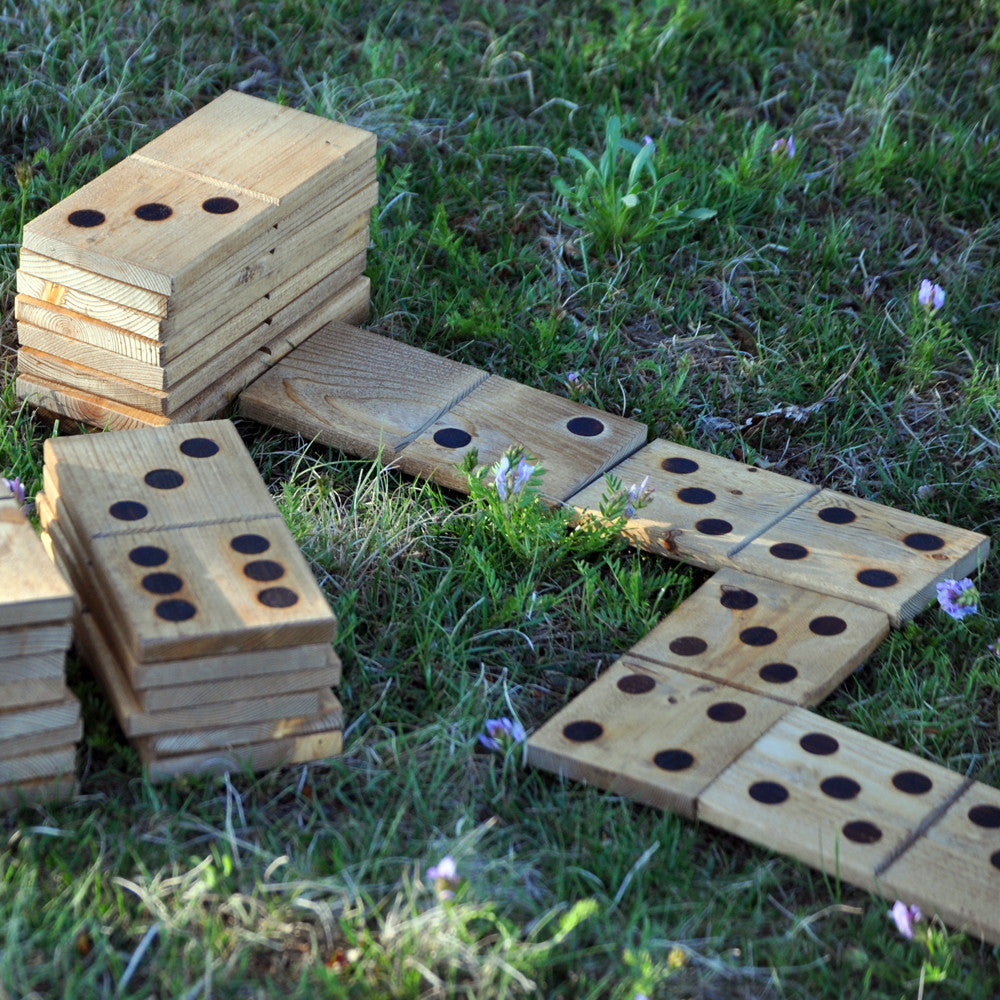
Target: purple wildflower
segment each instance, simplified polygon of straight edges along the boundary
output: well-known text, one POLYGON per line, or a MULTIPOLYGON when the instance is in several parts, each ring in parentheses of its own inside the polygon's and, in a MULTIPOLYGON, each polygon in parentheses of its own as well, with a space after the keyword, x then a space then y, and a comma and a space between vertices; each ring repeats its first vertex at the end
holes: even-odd
POLYGON ((770 151, 773 157, 785 156, 790 160, 794 158, 795 154, 795 145, 793 136, 791 134, 786 138, 779 138, 773 144, 770 151))
POLYGON ((4 488, 11 493, 25 515, 29 515, 32 505, 26 500, 26 489, 18 476, 11 479, 0 477, 0 488, 4 488))
POLYGON ((433 880, 435 889, 439 897, 443 900, 449 900, 454 898, 454 891, 459 885, 461 880, 458 873, 457 865, 451 856, 447 855, 439 861, 437 865, 431 867, 426 870, 426 876, 433 880))
POLYGON ((510 459, 505 453, 493 468, 495 478, 494 481, 495 487, 501 500, 506 501, 508 497, 507 481, 507 477, 510 467, 510 459))
POLYGON ((922 920, 922 913, 916 905, 909 905, 897 900, 889 913, 899 932, 904 938, 911 940, 914 936, 914 925, 922 920))
POLYGON ((961 619, 977 613, 978 607, 979 594, 971 579, 965 578, 960 581, 952 579, 942 581, 937 584, 937 599, 942 609, 952 618, 961 619))
POLYGON ((523 456, 519 460, 516 472, 514 482, 512 486, 512 491, 515 495, 520 493, 529 480, 535 470, 535 466, 529 464, 523 456))
POLYGON ((942 287, 925 278, 921 282, 917 297, 918 303, 931 312, 935 312, 943 306, 945 299, 945 293, 942 287))
POLYGON ((644 135, 642 140, 644 145, 655 145, 653 138, 649 135, 644 135))
POLYGON ((639 485, 634 484, 629 488, 624 512, 627 517, 633 517, 638 509, 645 505, 656 488, 649 486, 649 476, 647 475, 639 485))
POLYGON ((487 749, 495 751, 501 751, 511 744, 524 742, 526 738, 526 732, 521 724, 506 717, 496 719, 487 719, 485 723, 485 732, 478 736, 479 743, 487 749))
POLYGON ((567 382, 571 385, 575 384, 580 382, 581 376, 579 371, 572 371, 567 373, 566 378, 567 382))

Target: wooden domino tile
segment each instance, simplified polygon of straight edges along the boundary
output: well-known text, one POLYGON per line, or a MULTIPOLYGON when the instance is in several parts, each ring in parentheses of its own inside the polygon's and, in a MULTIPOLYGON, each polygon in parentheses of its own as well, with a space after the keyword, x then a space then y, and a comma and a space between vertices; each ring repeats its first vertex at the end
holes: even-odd
POLYGON ((717 684, 662 666, 649 664, 627 656, 614 663, 602 676, 528 739, 528 761, 533 765, 693 818, 698 795, 725 768, 791 708, 788 704, 717 684))
POLYGON ((396 465, 406 473, 430 478, 452 489, 467 492, 467 481, 454 467, 474 448, 477 452, 479 465, 493 466, 509 448, 523 447, 530 460, 545 470, 541 485, 543 496, 553 502, 562 502, 645 443, 646 426, 495 376, 491 376, 436 421, 428 430, 401 450, 396 465))
POLYGON ((824 489, 762 533, 733 557, 733 565, 745 571, 826 593, 885 611, 896 626, 910 618, 935 598, 937 580, 968 575, 986 558, 990 541, 984 536, 902 511, 824 489))
POLYGON ((970 784, 943 815, 934 819, 912 845, 879 871, 880 890, 889 898, 898 898, 919 906, 927 916, 934 912, 951 927, 974 934, 996 945, 1000 943, 1000 790, 975 782, 970 784))
POLYGON ((79 701, 65 688, 59 701, 45 705, 13 708, 4 708, 0 713, 0 760, 22 754, 34 753, 74 743, 81 738, 83 730, 79 701))
POLYGON ((889 619, 883 612, 732 570, 720 570, 661 622, 628 652, 630 657, 670 667, 800 705, 816 705, 834 689, 882 642, 889 632, 889 619))
POLYGON ((13 658, 42 656, 53 651, 65 651, 69 646, 72 636, 72 627, 67 615, 66 620, 38 625, 0 629, 0 658, 7 659, 13 658))
POLYGON ((273 501, 233 424, 227 420, 172 425, 152 431, 144 430, 48 439, 44 445, 45 492, 58 518, 66 516, 81 538, 118 534, 131 534, 184 525, 202 525, 244 519, 280 518, 273 501))
POLYGON ((753 842, 789 855, 867 890, 881 891, 879 872, 885 859, 904 848, 927 818, 959 796, 967 781, 960 775, 799 708, 794 708, 718 777, 698 798, 697 818, 753 842))
POLYGON ((66 622, 72 613, 74 597, 72 590, 44 554, 37 535, 16 504, 4 501, 0 506, 0 565, 13 581, 16 577, 16 587, 4 587, 0 600, 0 629, 11 630, 30 625, 66 622))
MULTIPOLYGON (((637 510, 624 529, 625 536, 642 549, 712 569, 728 565, 732 553, 818 491, 819 487, 657 438, 611 470, 626 489, 647 479, 653 490, 648 503, 637 510)), ((596 517, 607 486, 603 477, 567 501, 584 516, 596 517)))
POLYGON ((366 458, 380 454, 389 462, 400 449, 487 378, 485 372, 344 323, 330 322, 323 327, 250 386, 240 395, 240 414, 366 458))

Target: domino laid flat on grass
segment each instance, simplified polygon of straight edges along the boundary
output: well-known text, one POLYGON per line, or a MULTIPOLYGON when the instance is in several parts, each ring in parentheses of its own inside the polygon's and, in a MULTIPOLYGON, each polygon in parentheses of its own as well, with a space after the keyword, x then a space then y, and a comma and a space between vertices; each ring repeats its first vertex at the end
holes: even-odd
POLYGON ((884 610, 896 626, 910 618, 934 599, 938 580, 970 574, 987 556, 990 541, 986 536, 825 489, 776 522, 732 557, 733 566, 747 571, 884 610))
POLYGON ((873 652, 889 632, 889 619, 884 612, 773 581, 727 569, 717 572, 631 649, 628 656, 670 667, 800 705, 814 705, 821 701, 873 652))
POLYGON ((682 672, 624 656, 528 739, 527 758, 532 765, 693 818, 699 794, 736 758, 789 710, 788 704, 723 685, 715 684, 682 672))
MULTIPOLYGON (((624 527, 624 535, 643 550, 713 569, 729 565, 732 553, 817 492, 819 487, 657 438, 608 471, 627 487, 647 482, 653 491, 624 527)), ((603 477, 567 500, 583 517, 599 517, 600 500, 607 488, 603 477)))
POLYGON ((391 461, 399 450, 486 379, 486 372, 344 323, 332 322, 325 325, 253 383, 240 395, 240 414, 360 456, 371 457, 381 454, 385 462, 391 461))
POLYGON ((400 450, 396 464, 405 473, 432 479, 449 488, 467 493, 467 480, 454 468, 475 448, 479 465, 494 465, 510 448, 522 448, 530 462, 538 464, 545 472, 541 484, 542 495, 552 503, 562 502, 645 443, 647 431, 644 425, 493 375, 453 406, 425 431, 400 450))

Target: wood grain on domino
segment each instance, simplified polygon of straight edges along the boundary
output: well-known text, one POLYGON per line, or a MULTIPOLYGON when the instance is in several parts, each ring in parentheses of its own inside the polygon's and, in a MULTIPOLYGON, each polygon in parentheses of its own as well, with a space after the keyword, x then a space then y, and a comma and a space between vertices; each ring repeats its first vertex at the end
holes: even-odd
POLYGON ((884 610, 897 626, 914 615, 934 599, 936 582, 947 577, 962 577, 972 572, 986 557, 990 542, 986 536, 825 489, 784 517, 735 554, 732 561, 737 568, 884 610))
POLYGON ((697 797, 723 770, 791 708, 786 704, 625 656, 528 739, 528 761, 534 765, 693 818, 697 797))
POLYGON ((800 705, 814 705, 823 700, 884 640, 890 628, 886 613, 727 568, 716 573, 630 650, 628 656, 678 669, 800 705))
POLYGON ((546 470, 541 483, 542 494, 551 501, 560 503, 646 442, 646 426, 497 376, 490 377, 436 421, 429 429, 401 450, 396 465, 408 474, 431 478, 449 488, 467 493, 467 481, 455 468, 473 448, 478 452, 478 465, 493 465, 509 448, 522 447, 530 460, 546 470))
POLYGON ((995 945, 1000 943, 1000 791, 978 782, 971 784, 940 818, 936 819, 911 846, 880 873, 881 890, 890 898, 898 898, 920 906, 926 915, 936 913, 951 927, 974 934, 995 945))
POLYGON ((388 462, 400 446, 413 438, 487 378, 483 371, 344 323, 329 322, 244 391, 239 399, 241 415, 361 456, 372 457, 381 452, 388 462))
MULTIPOLYGON (((660 439, 653 441, 610 470, 622 482, 625 489, 648 478, 654 490, 647 505, 638 509, 623 531, 635 545, 652 552, 713 569, 729 564, 731 553, 816 492, 819 487, 660 439)), ((599 516, 599 506, 608 486, 603 477, 567 500, 584 516, 599 516)))
POLYGON ((865 889, 880 891, 878 872, 884 859, 903 846, 926 817, 959 793, 966 783, 962 776, 799 708, 792 709, 698 796, 697 818, 769 849, 786 854, 865 889))

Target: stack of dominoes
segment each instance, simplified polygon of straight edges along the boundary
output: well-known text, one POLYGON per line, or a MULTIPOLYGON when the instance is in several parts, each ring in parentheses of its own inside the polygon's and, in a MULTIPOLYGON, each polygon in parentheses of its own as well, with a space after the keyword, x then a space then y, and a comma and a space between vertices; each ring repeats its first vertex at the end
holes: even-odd
POLYGON ((17 277, 18 395, 43 409, 101 427, 119 429, 206 419, 221 410, 245 385, 330 319, 358 320, 368 314, 369 284, 364 275, 371 208, 377 200, 374 134, 232 91, 206 106, 26 225, 17 277))
POLYGON ((70 641, 74 593, 47 559, 37 536, 21 511, 19 499, 9 494, 0 482, 0 560, 11 585, 3 589, 0 610, 0 809, 26 801, 45 801, 67 797, 74 787, 75 744, 82 734, 79 702, 65 685, 65 654, 70 641))
POLYGON ((49 440, 45 446, 44 489, 36 501, 53 553, 84 602, 75 619, 77 644, 106 691, 122 727, 154 781, 183 773, 250 767, 256 769, 332 756, 342 748, 342 713, 330 686, 339 682, 340 664, 330 646, 336 631, 336 619, 231 422, 206 422, 49 440))

